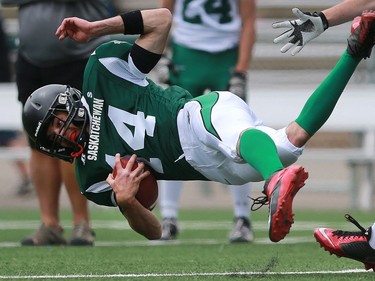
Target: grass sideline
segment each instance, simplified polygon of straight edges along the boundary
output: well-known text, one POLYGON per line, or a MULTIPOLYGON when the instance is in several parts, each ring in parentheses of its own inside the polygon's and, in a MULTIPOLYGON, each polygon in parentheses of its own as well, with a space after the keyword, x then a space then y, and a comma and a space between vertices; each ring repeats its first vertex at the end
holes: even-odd
MULTIPOLYGON (((172 242, 148 241, 130 230, 127 224, 115 209, 94 207, 90 210, 97 237, 95 247, 19 247, 19 240, 30 234, 39 224, 39 210, 0 210, 0 280, 150 280, 154 281, 195 280, 251 280, 255 279, 270 280, 364 280, 375 277, 373 271, 366 272, 362 263, 343 258, 339 259, 322 250, 315 241, 312 234, 314 227, 328 227, 355 230, 355 226, 344 220, 343 211, 320 211, 296 210, 295 222, 289 235, 279 243, 273 243, 268 240, 267 229, 267 213, 265 208, 251 214, 255 235, 255 243, 235 244, 228 243, 227 236, 231 226, 232 214, 231 210, 181 210, 180 217, 181 233, 178 240, 172 242)), ((371 226, 373 216, 370 212, 349 212, 365 227, 371 226)), ((64 209, 61 215, 67 238, 71 231, 71 212, 64 209)))

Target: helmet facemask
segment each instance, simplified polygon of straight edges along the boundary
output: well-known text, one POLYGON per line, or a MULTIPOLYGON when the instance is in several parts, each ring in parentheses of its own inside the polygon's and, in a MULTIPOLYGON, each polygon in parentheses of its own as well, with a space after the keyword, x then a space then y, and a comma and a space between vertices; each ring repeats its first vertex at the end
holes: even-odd
POLYGON ((80 100, 80 93, 75 89, 68 86, 64 92, 58 94, 40 124, 39 130, 36 134, 35 145, 42 152, 66 161, 73 162, 75 158, 82 154, 88 138, 88 134, 86 130, 88 119, 87 113, 80 100), (53 133, 48 135, 48 130, 56 118, 58 119, 61 126, 58 134, 53 133), (77 134, 70 138, 66 137, 65 135, 71 123, 72 124, 79 129, 77 134), (65 120, 58 117, 58 112, 65 112, 67 115, 65 120))

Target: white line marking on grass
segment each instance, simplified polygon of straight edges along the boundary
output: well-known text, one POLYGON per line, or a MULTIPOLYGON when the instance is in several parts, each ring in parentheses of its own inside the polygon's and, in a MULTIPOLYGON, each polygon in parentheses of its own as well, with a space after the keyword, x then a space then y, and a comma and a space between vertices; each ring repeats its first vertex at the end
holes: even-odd
MULTIPOLYGON (((183 220, 178 222, 181 230, 210 230, 231 229, 232 225, 232 222, 228 221, 227 222, 202 220, 196 221, 183 220)), ((8 221, 0 220, 0 230, 9 230, 28 229, 32 230, 40 226, 40 221, 34 220, 30 220, 8 221)), ((131 230, 127 222, 118 220, 93 220, 92 225, 94 229, 110 229, 127 230, 131 230)), ((317 227, 329 227, 326 222, 320 222, 296 221, 293 225, 293 231, 306 231, 313 230, 317 227)), ((262 222, 256 221, 258 222, 253 222, 254 229, 261 230, 268 230, 268 226, 267 221, 262 222)), ((72 226, 70 221, 63 220, 61 223, 67 229, 71 229, 72 226)), ((349 224, 345 223, 338 225, 336 223, 336 227, 347 228, 349 224)), ((370 225, 373 223, 367 223, 370 225)))
POLYGON ((260 276, 271 275, 275 276, 280 275, 304 275, 327 274, 338 275, 342 274, 355 273, 359 273, 370 272, 363 269, 347 269, 349 270, 333 271, 318 271, 296 272, 211 272, 203 273, 205 272, 182 273, 174 273, 160 274, 156 273, 142 274, 119 274, 97 275, 78 275, 80 274, 72 275, 40 275, 18 276, 0 276, 0 279, 64 279, 87 278, 96 278, 100 279, 115 278, 143 278, 150 277, 148 278, 157 277, 188 277, 211 276, 260 276))
MULTIPOLYGON (((180 240, 168 241, 164 241, 156 240, 152 241, 146 240, 134 240, 112 241, 95 241, 95 247, 139 247, 162 246, 189 245, 215 245, 230 244, 227 239, 178 239, 180 240)), ((317 243, 313 238, 301 237, 296 237, 294 238, 287 238, 277 243, 278 245, 283 244, 288 244, 311 243, 317 243)), ((19 242, 0 242, 0 248, 22 247, 19 242)), ((274 245, 275 243, 271 242, 268 238, 258 238, 250 244, 270 244, 274 245)), ((68 246, 40 246, 43 247, 70 247, 68 246)))

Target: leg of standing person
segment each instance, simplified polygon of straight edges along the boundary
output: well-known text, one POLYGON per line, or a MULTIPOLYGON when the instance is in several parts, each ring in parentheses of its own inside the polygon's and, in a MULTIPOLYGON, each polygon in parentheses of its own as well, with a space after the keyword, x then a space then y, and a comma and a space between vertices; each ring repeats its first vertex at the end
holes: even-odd
POLYGON ((59 159, 52 158, 33 149, 31 153, 30 164, 33 184, 35 188, 40 210, 42 225, 36 230, 32 236, 26 238, 21 241, 21 245, 63 245, 67 243, 63 235, 63 230, 60 224, 59 211, 59 197, 61 185, 61 178, 59 164, 59 159))
MULTIPOLYGON (((215 90, 225 90, 230 78, 230 70, 237 59, 237 50, 235 49, 218 53, 210 53, 186 48, 176 44, 172 44, 173 63, 176 68, 176 72, 171 73, 171 82, 188 90, 194 97, 203 94, 205 90, 211 88, 215 90), (211 65, 216 65, 216 69, 212 69, 211 65)), ((239 187, 237 186, 228 186, 232 197, 234 217, 234 222, 233 227, 229 235, 229 242, 248 242, 253 241, 253 233, 250 221, 249 195, 251 191, 251 183, 239 187)), ((169 181, 160 183, 160 204, 162 220, 162 240, 171 240, 175 239, 179 231, 178 226, 178 213, 180 201, 180 196, 183 184, 175 181, 169 181)))
POLYGON ((180 200, 180 196, 183 186, 183 182, 179 181, 159 181, 159 194, 160 208, 162 220, 162 231, 161 240, 172 240, 176 239, 179 231, 178 222, 178 215, 180 200))
POLYGON ((69 243, 71 245, 93 245, 94 241, 95 234, 93 230, 91 229, 90 224, 88 206, 88 201, 81 193, 76 179, 74 166, 75 165, 67 162, 61 161, 60 160, 61 172, 65 185, 71 204, 73 215, 73 223, 74 227, 69 243))
MULTIPOLYGON (((18 7, 18 37, 19 41, 18 58, 16 65, 16 78, 19 94, 19 99, 24 106, 28 97, 39 88, 51 84, 65 84, 80 90, 82 89, 84 71, 88 58, 99 44, 106 42, 111 38, 104 36, 99 36, 83 44, 72 41, 61 42, 55 35, 56 29, 63 19, 68 16, 81 16, 89 21, 104 19, 110 16, 109 10, 112 6, 112 1, 92 0, 85 1, 15 1, 14 5, 18 7)), ((73 171, 72 165, 68 166, 56 159, 51 160, 45 155, 40 155, 33 151, 31 167, 35 183, 39 183, 36 187, 42 214, 42 226, 48 223, 54 226, 58 233, 57 238, 53 241, 46 239, 45 244, 63 244, 59 214, 59 196, 61 186, 66 187, 73 212, 73 237, 68 241, 74 245, 93 245, 93 233, 90 228, 87 202, 80 193, 73 171)))
POLYGON ((231 193, 234 213, 234 225, 229 235, 229 241, 233 243, 238 242, 252 242, 254 239, 251 222, 249 218, 250 200, 249 196, 251 191, 251 187, 250 183, 242 185, 229 185, 228 187, 231 193))
MULTIPOLYGON (((21 241, 21 245, 59 245, 68 243, 64 237, 59 215, 60 197, 61 188, 63 183, 67 190, 73 213, 73 231, 72 236, 69 241, 73 245, 93 245, 94 238, 94 234, 90 227, 88 211, 87 199, 80 194, 78 184, 74 175, 73 165, 54 158, 50 157, 35 150, 31 151, 30 170, 33 182, 39 202, 42 223, 32 236, 26 238, 21 241)), ((20 55, 17 62, 17 83, 19 91, 19 99, 23 104, 27 97, 36 89, 53 81, 71 85, 77 88, 81 88, 83 71, 87 60, 82 60, 75 62, 64 64, 62 66, 43 68, 37 67, 28 62, 20 55)))
MULTIPOLYGON (((162 221, 162 233, 161 240, 175 240, 179 232, 178 221, 178 215, 181 191, 183 186, 183 182, 177 181, 160 181, 159 184, 160 206, 162 221)), ((251 223, 249 219, 249 204, 250 184, 246 184, 240 186, 232 185, 228 186, 231 192, 232 198, 234 217, 234 225, 229 235, 229 242, 249 242, 253 241, 253 235, 251 223)))

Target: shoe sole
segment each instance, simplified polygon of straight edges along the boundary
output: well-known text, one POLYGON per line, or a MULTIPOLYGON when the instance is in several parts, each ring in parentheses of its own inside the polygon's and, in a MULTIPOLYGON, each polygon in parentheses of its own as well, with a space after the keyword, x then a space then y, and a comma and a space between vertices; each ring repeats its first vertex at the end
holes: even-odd
MULTIPOLYGON (((330 255, 334 255, 338 257, 339 258, 343 257, 351 259, 353 259, 341 251, 343 250, 337 249, 335 248, 333 243, 329 238, 324 232, 324 229, 320 230, 321 229, 318 229, 314 231, 314 236, 316 240, 319 244, 321 248, 322 248, 326 251, 329 252, 330 255), (326 245, 323 241, 323 240, 327 240, 331 244, 333 248, 326 246, 326 245)), ((375 262, 366 262, 358 260, 356 260, 363 263, 365 267, 366 271, 372 269, 375 273, 375 262)))
POLYGON ((279 177, 278 182, 275 184, 279 186, 275 188, 271 195, 270 205, 269 212, 269 237, 272 242, 278 242, 283 239, 288 234, 293 223, 294 223, 292 206, 293 200, 298 191, 305 185, 305 181, 308 177, 308 173, 300 166, 293 166, 288 168, 288 174, 285 178, 285 173, 279 177), (285 182, 289 182, 288 185, 287 192, 280 197, 281 184, 286 184, 285 182), (293 173, 289 173, 292 169, 293 173), (280 179, 282 179, 282 183, 281 183, 280 179))

